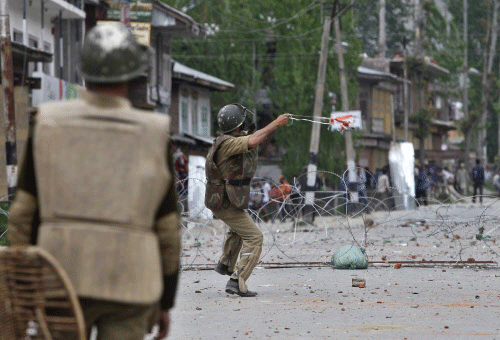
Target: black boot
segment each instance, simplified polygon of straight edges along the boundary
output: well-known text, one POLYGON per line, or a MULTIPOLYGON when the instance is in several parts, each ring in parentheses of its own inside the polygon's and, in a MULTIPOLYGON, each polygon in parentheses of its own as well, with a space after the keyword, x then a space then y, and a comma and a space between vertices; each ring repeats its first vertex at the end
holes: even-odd
POLYGON ((248 289, 246 293, 244 293, 239 290, 239 286, 237 281, 233 281, 231 278, 227 283, 225 291, 230 294, 237 294, 242 297, 254 297, 258 295, 258 293, 249 290, 248 289))
POLYGON ((228 270, 228 266, 224 264, 219 261, 217 265, 214 270, 218 273, 222 275, 229 275, 229 276, 233 274, 233 272, 231 272, 228 270))

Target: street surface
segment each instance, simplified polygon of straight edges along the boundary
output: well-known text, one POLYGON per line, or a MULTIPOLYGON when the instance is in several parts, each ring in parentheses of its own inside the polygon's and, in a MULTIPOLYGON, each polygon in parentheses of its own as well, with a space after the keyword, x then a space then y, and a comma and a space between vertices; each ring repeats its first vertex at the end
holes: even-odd
POLYGON ((197 221, 184 230, 182 262, 183 268, 175 307, 171 313, 171 327, 169 339, 433 339, 500 339, 500 269, 498 265, 500 250, 500 202, 495 198, 488 198, 481 204, 472 204, 470 200, 450 205, 433 205, 412 211, 378 212, 347 219, 339 216, 317 217, 313 226, 290 222, 258 223, 265 236, 261 262, 248 281, 249 288, 260 293, 256 298, 242 298, 226 294, 224 290, 228 277, 219 275, 212 270, 220 254, 225 229, 220 221, 197 221), (367 270, 337 270, 328 265, 335 250, 348 243, 365 247, 371 264, 367 270), (352 287, 352 278, 366 279, 366 288, 352 287))

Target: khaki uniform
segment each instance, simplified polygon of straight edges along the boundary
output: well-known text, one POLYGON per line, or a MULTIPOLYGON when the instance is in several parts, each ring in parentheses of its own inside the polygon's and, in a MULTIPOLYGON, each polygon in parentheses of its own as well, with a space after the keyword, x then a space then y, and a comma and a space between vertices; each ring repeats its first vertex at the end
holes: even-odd
POLYGON ((81 99, 43 105, 39 108, 32 135, 29 139, 24 162, 21 169, 17 192, 9 213, 9 238, 12 245, 35 243, 50 252, 61 264, 70 278, 80 298, 88 328, 94 322, 98 328, 98 339, 143 339, 159 307, 166 310, 173 306, 179 272, 180 242, 179 217, 173 174, 172 154, 169 136, 169 119, 165 116, 132 108, 128 99, 83 91, 81 99), (113 310, 114 319, 105 314, 113 310), (39 225, 32 224, 38 219, 39 225))
POLYGON ((256 150, 248 148, 249 135, 221 135, 216 141, 207 158, 207 180, 206 205, 211 209, 215 216, 223 221, 229 226, 229 230, 224 241, 223 253, 219 261, 228 266, 229 272, 233 272, 231 277, 239 281, 240 291, 246 292, 247 288, 245 283, 258 261, 262 249, 263 235, 246 210, 248 204, 250 191, 249 182, 255 171, 257 160, 256 150), (219 173, 215 176, 209 165, 213 158, 219 173), (241 251, 241 257, 238 262, 238 255, 241 251), (218 193, 218 188, 224 190, 218 193))

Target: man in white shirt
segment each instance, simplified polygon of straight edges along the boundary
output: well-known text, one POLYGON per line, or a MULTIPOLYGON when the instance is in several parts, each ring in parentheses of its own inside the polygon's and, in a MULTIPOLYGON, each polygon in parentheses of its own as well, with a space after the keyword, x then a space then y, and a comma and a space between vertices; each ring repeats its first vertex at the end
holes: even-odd
POLYGON ((387 174, 387 169, 384 168, 382 171, 382 175, 378 178, 375 198, 378 200, 376 205, 384 207, 384 206, 389 207, 389 201, 386 199, 389 197, 390 191, 390 185, 389 178, 387 174))

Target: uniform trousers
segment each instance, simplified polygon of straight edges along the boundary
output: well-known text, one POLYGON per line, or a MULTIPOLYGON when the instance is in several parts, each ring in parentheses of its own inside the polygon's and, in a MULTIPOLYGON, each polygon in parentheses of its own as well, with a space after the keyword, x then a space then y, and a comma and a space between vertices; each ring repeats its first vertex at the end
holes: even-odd
POLYGON ((263 234, 245 209, 237 209, 225 196, 221 209, 212 210, 215 216, 228 225, 229 229, 226 235, 223 246, 223 254, 219 261, 228 266, 228 270, 233 272, 231 278, 237 279, 238 275, 248 262, 252 253, 256 253, 260 254, 263 242, 263 234), (238 262, 238 255, 241 250, 241 257, 238 262))
POLYGON ((97 340, 144 340, 145 335, 149 332, 152 326, 158 321, 159 311, 159 303, 144 305, 139 305, 122 303, 86 298, 80 298, 80 302, 84 316, 87 335, 90 339, 91 332, 91 328, 94 324, 97 329, 97 340))

